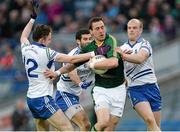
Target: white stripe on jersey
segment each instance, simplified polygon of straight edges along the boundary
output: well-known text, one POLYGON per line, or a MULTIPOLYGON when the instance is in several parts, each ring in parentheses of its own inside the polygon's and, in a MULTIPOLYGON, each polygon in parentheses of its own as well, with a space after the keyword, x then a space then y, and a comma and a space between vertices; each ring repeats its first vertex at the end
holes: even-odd
MULTIPOLYGON (((75 95, 78 96, 81 94, 82 90, 77 84, 72 81, 68 75, 69 74, 64 74, 62 75, 61 75, 60 79, 57 84, 57 89, 60 91, 70 93, 75 95)), ((90 70, 90 69, 86 67, 86 64, 84 64, 76 68, 77 70, 77 72, 82 82, 83 81, 93 81, 93 83, 91 84, 93 87, 95 80, 95 76, 94 72, 90 70)), ((75 48, 71 51, 70 51, 69 55, 73 55, 78 54, 80 53, 80 49, 81 48, 77 47, 75 48)))
POLYGON ((21 48, 23 61, 25 66, 26 72, 29 82, 29 86, 28 90, 27 95, 29 98, 34 98, 41 97, 47 95, 48 95, 52 96, 53 92, 53 83, 50 79, 45 77, 43 73, 46 69, 49 69, 54 70, 55 68, 54 63, 53 63, 58 53, 55 51, 50 49, 43 45, 39 43, 33 42, 32 45, 28 44, 22 44, 21 48))
POLYGON ((129 84, 127 85, 132 86, 134 86, 141 85, 149 83, 156 83, 157 81, 154 71, 154 68, 152 56, 152 48, 149 42, 141 37, 136 41, 136 43, 131 45, 129 41, 125 43, 121 46, 121 48, 123 51, 127 49, 128 50, 132 50, 133 53, 131 54, 136 54, 141 49, 146 50, 146 51, 149 55, 149 57, 141 64, 136 64, 125 61, 124 63, 125 67, 125 73, 129 84))

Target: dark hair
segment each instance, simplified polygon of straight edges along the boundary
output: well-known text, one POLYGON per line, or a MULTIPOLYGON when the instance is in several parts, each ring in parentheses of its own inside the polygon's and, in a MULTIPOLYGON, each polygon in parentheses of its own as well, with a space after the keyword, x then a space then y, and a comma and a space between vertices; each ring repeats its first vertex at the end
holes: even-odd
POLYGON ((90 19, 88 23, 88 28, 92 30, 92 25, 94 22, 103 21, 104 22, 102 17, 94 17, 90 19))
POLYGON ((39 39, 43 38, 48 36, 51 31, 52 33, 52 28, 50 26, 42 24, 41 26, 40 24, 36 26, 33 32, 32 37, 34 41, 39 41, 39 39))
POLYGON ((77 32, 76 33, 76 40, 81 40, 83 34, 90 34, 90 31, 89 30, 84 28, 85 29, 81 29, 77 32))

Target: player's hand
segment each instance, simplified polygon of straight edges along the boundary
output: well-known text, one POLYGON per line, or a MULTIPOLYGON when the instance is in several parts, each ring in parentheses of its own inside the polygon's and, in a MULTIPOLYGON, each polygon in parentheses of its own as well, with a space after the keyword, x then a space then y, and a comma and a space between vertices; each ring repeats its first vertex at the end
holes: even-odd
POLYGON ((44 73, 45 77, 52 79, 50 80, 55 80, 56 79, 58 75, 53 71, 46 69, 46 71, 44 73))
POLYGON ((84 66, 86 66, 84 67, 90 69, 88 70, 92 70, 95 69, 91 67, 92 64, 90 63, 93 63, 92 59, 90 58, 91 59, 87 62, 86 62, 84 66))
POLYGON ((123 52, 121 48, 120 47, 116 47, 115 50, 117 53, 122 54, 123 52))
POLYGON ((103 46, 98 47, 95 54, 98 55, 106 55, 107 53, 111 48, 111 46, 107 45, 103 46))
POLYGON ((39 6, 39 0, 31 0, 32 12, 30 16, 32 17, 30 18, 36 19, 37 18, 37 14, 39 6))
POLYGON ((126 54, 131 54, 132 52, 132 50, 127 49, 123 50, 119 47, 117 47, 116 46, 115 51, 121 54, 125 53, 126 54))
POLYGON ((131 50, 126 49, 122 52, 126 54, 131 54, 132 52, 132 50, 131 50))
POLYGON ((91 85, 92 81, 88 82, 84 82, 86 81, 79 83, 79 85, 82 89, 86 89, 91 85))

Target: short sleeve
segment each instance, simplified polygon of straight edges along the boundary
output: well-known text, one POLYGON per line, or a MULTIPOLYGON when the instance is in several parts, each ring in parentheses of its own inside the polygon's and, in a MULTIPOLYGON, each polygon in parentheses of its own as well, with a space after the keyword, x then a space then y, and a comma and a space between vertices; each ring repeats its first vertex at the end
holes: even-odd
POLYGON ((31 45, 28 39, 26 42, 21 43, 21 49, 22 49, 27 46, 31 45))
POLYGON ((58 54, 59 53, 49 48, 46 49, 47 56, 50 61, 53 60, 55 60, 58 54))
POLYGON ((152 53, 152 48, 149 42, 145 40, 146 41, 143 41, 140 49, 146 50, 145 51, 148 53, 149 57, 152 53))

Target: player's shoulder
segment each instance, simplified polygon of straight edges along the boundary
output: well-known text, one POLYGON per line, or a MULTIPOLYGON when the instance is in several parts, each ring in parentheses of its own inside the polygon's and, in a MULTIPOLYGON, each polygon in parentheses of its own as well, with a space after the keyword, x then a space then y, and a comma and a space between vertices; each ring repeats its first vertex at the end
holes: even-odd
POLYGON ((110 34, 106 34, 105 42, 106 41, 110 40, 116 42, 117 41, 115 37, 114 36, 110 34))
POLYGON ((110 34, 106 34, 106 36, 104 42, 106 45, 111 45, 109 46, 117 47, 117 41, 115 37, 110 34))
POLYGON ((149 41, 144 38, 142 38, 141 45, 145 45, 146 46, 151 47, 151 45, 149 41))
POLYGON ((30 46, 32 45, 28 42, 25 42, 21 43, 21 49, 25 48, 26 47, 30 46))

